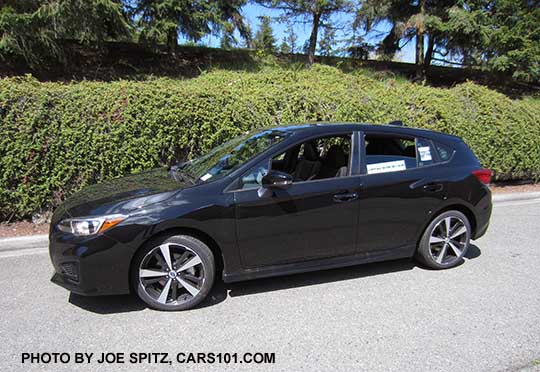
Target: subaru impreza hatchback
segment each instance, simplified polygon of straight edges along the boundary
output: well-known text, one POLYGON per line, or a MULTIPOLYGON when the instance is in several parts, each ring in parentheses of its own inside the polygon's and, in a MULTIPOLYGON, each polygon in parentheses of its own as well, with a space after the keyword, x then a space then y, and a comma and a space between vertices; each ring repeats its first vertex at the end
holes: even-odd
POLYGON ((415 256, 428 267, 439 269, 454 267, 462 261, 471 240, 481 237, 488 227, 492 206, 488 186, 492 172, 483 168, 468 146, 460 138, 450 135, 393 125, 329 124, 309 124, 252 131, 217 147, 204 156, 166 169, 155 169, 89 187, 71 197, 54 212, 50 232, 50 254, 55 271, 52 281, 76 293, 84 295, 124 294, 133 291, 152 308, 163 310, 182 310, 194 307, 208 295, 218 274, 226 282, 230 282, 346 266, 415 256))

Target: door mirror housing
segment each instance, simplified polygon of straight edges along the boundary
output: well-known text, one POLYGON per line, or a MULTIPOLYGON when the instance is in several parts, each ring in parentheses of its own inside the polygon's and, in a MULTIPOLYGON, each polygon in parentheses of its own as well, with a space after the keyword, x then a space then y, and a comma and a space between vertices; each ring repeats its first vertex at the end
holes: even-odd
POLYGON ((293 182, 293 177, 289 174, 284 172, 272 170, 262 178, 262 187, 269 189, 286 189, 290 187, 293 182))

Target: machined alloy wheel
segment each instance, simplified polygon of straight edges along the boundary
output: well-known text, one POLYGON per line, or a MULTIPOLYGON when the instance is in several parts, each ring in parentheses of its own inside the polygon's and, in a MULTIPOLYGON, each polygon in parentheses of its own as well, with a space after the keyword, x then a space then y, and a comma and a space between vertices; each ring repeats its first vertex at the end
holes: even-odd
POLYGON ((427 228, 420 242, 419 251, 420 256, 424 262, 430 267, 438 269, 454 267, 460 263, 465 255, 469 245, 471 236, 471 228, 470 223, 465 215, 458 211, 447 211, 436 217, 427 228))
POLYGON ((132 275, 136 276, 137 292, 140 298, 153 308, 164 310, 181 310, 193 307, 205 298, 213 284, 215 267, 212 253, 204 243, 190 236, 175 236, 157 244, 152 244, 142 251, 137 261, 137 266, 133 270, 132 275))

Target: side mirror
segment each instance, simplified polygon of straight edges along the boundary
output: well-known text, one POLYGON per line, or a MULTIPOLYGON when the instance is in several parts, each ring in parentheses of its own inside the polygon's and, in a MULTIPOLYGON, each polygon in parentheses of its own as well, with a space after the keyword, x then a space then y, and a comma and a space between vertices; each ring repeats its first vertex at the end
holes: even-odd
POLYGON ((262 178, 262 187, 269 189, 287 189, 293 184, 293 178, 290 174, 283 172, 272 170, 262 178))

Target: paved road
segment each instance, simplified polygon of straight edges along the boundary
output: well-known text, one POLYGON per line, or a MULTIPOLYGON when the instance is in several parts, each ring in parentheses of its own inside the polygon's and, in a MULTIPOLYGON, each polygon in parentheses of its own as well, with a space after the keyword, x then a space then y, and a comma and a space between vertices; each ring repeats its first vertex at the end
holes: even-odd
POLYGON ((474 244, 464 265, 448 271, 429 271, 405 260, 229 285, 220 284, 204 307, 188 312, 166 313, 149 310, 129 296, 94 298, 74 296, 49 282, 52 270, 45 248, 0 253, 1 340, 0 371, 51 370, 91 370, 102 371, 135 370, 194 371, 215 370, 265 371, 270 370, 295 371, 462 371, 539 370, 540 356, 540 201, 500 203, 495 207, 492 225, 487 235, 474 244), (117 364, 106 366, 95 363, 82 365, 21 364, 21 352, 91 352, 97 354, 106 352, 142 352, 167 352, 173 361, 179 352, 275 352, 276 364, 194 365, 117 364))

